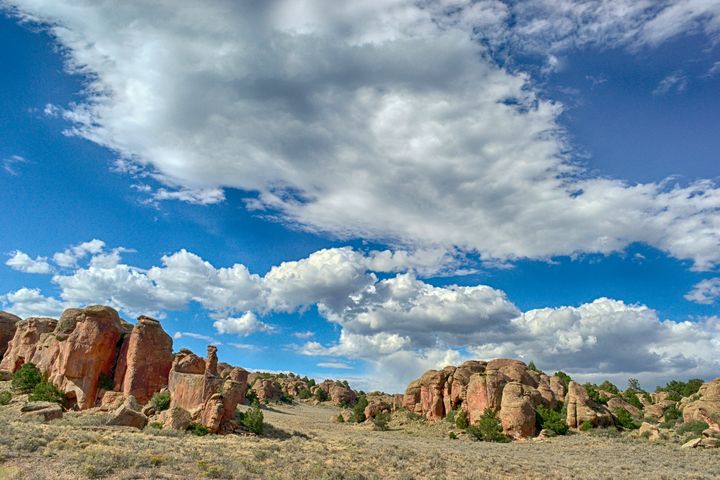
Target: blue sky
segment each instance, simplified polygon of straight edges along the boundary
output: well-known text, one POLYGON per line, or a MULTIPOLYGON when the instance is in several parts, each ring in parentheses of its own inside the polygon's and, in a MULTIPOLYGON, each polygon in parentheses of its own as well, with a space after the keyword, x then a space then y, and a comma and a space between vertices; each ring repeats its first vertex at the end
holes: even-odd
POLYGON ((639 377, 649 389, 668 379, 718 375, 720 274, 720 196, 717 128, 720 123, 720 7, 692 2, 567 2, 562 10, 541 2, 380 2, 366 7, 338 2, 324 9, 292 0, 248 8, 217 1, 195 10, 133 4, 117 10, 91 2, 8 1, 0 23, 0 139, 0 251, 6 256, 0 274, 2 308, 23 315, 57 315, 66 306, 108 302, 130 321, 140 313, 158 315, 177 346, 202 352, 209 341, 220 343, 220 359, 251 369, 290 370, 318 377, 345 377, 361 387, 398 391, 421 371, 470 358, 519 357, 587 379, 639 377))

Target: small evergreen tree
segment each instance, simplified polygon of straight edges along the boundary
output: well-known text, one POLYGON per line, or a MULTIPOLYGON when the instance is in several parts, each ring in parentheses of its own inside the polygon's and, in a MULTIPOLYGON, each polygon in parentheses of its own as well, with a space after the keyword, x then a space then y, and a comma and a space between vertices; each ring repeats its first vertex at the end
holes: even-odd
POLYGON ((21 393, 30 393, 38 384, 42 382, 42 376, 38 368, 33 363, 26 363, 20 367, 20 369, 13 374, 11 385, 13 389, 21 393))
POLYGON ((496 416, 495 412, 488 407, 484 412, 477 425, 468 426, 467 431, 471 438, 482 441, 495 442, 506 442, 510 440, 503 433, 502 427, 496 416))
POLYGON ((364 411, 368 404, 367 397, 362 393, 358 398, 356 403, 353 409, 353 417, 356 423, 363 423, 366 419, 364 411))

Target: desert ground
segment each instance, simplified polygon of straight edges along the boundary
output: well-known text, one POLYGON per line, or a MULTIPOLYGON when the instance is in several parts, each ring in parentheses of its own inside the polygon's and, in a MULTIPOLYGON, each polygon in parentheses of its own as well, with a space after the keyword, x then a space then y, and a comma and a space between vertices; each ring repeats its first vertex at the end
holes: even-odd
POLYGON ((275 404, 263 407, 266 426, 263 436, 196 436, 188 433, 147 428, 143 432, 130 428, 102 426, 105 415, 69 412, 62 419, 44 424, 23 418, 18 414, 19 402, 0 408, 0 479, 67 479, 90 478, 126 479, 183 479, 206 478, 249 479, 398 479, 579 478, 720 479, 720 455, 717 450, 681 449, 677 443, 649 443, 646 439, 610 430, 571 434, 567 436, 502 444, 472 441, 445 421, 427 422, 402 411, 394 413, 388 431, 375 431, 370 424, 335 423, 331 419, 341 410, 325 404, 275 404), (458 439, 449 438, 450 431, 456 431, 458 439))

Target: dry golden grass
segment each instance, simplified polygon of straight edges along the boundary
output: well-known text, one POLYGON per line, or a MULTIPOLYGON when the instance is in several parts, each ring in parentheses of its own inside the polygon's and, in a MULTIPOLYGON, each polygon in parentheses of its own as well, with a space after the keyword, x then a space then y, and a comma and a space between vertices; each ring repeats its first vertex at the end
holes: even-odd
POLYGON ((534 478, 633 478, 663 479, 720 478, 720 452, 716 450, 682 450, 675 443, 651 444, 646 440, 623 435, 577 434, 545 440, 497 444, 473 442, 460 433, 456 441, 447 437, 452 427, 447 422, 429 423, 413 419, 406 412, 394 415, 389 432, 374 431, 370 425, 338 424, 330 421, 340 410, 324 405, 274 405, 263 411, 268 426, 263 437, 223 436, 196 437, 185 433, 160 431, 149 428, 142 432, 102 427, 103 417, 67 413, 64 419, 47 424, 32 422, 19 418, 17 402, 0 409, 0 479, 67 479, 90 478, 128 479, 184 479, 207 478, 248 479, 388 479, 437 478, 441 479, 534 478))

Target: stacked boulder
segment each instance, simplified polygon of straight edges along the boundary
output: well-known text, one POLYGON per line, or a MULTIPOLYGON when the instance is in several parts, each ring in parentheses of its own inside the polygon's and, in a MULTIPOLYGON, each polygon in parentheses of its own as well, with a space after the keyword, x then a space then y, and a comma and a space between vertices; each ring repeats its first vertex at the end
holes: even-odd
MULTIPOLYGON (((477 423, 487 408, 496 413, 506 435, 516 438, 522 438, 534 435, 536 422, 535 409, 541 405, 548 408, 555 408, 567 401, 572 402, 574 415, 579 416, 581 423, 592 412, 598 411, 600 417, 605 413, 584 396, 574 387, 567 392, 562 379, 556 376, 549 376, 530 369, 521 361, 509 359, 497 359, 489 362, 479 361, 468 361, 457 367, 449 366, 439 370, 430 370, 409 385, 404 396, 403 404, 406 409, 425 416, 428 420, 438 420, 445 417, 450 411, 461 409, 465 412, 471 424, 477 423)), ((598 425, 603 421, 595 420, 598 425)))
POLYGON ((343 382, 334 380, 326 380, 311 389, 311 393, 315 395, 318 389, 323 391, 331 402, 338 406, 353 406, 357 401, 357 393, 349 386, 347 382, 343 382))
POLYGON ((169 373, 168 387, 171 399, 170 410, 163 415, 164 425, 177 427, 179 419, 188 419, 203 424, 211 433, 226 433, 236 430, 238 426, 234 421, 236 408, 239 403, 243 402, 246 394, 248 373, 244 369, 236 368, 223 372, 224 376, 218 371, 217 348, 209 345, 206 359, 199 357, 188 350, 183 349, 176 355, 169 373))

